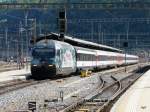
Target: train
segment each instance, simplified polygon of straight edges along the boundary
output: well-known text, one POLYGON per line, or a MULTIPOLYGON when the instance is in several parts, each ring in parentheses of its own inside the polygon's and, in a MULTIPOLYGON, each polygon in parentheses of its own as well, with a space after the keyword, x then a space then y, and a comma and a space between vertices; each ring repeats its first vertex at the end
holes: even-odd
POLYGON ((100 69, 109 67, 113 67, 118 66, 138 63, 138 56, 134 55, 125 54, 118 52, 114 52, 105 50, 101 50, 90 48, 86 48, 79 46, 75 46, 70 44, 66 42, 51 39, 47 39, 45 40, 41 40, 35 43, 32 50, 31 70, 32 77, 35 78, 46 78, 55 77, 61 75, 67 75, 82 71, 83 70, 89 70, 100 69))

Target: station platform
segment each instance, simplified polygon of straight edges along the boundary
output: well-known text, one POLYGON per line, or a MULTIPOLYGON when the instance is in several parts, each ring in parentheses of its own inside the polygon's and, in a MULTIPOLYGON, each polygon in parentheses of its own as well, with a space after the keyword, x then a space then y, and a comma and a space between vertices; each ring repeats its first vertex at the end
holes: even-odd
POLYGON ((130 87, 119 99, 114 105, 111 110, 110 112, 150 112, 150 69, 145 73, 130 87))
POLYGON ((26 79, 27 76, 31 74, 30 72, 30 68, 23 68, 25 69, 17 70, 13 70, 2 72, 0 72, 0 83, 3 82, 10 81, 8 80, 22 79, 26 79))

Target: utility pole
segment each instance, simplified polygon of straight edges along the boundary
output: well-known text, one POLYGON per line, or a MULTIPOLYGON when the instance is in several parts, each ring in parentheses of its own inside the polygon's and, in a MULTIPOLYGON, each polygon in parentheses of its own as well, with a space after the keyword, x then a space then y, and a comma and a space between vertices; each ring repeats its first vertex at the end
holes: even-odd
POLYGON ((36 29, 36 19, 37 18, 33 19, 33 23, 34 21, 33 25, 34 29, 34 34, 33 32, 34 35, 33 37, 34 41, 34 45, 36 42, 36 37, 37 39, 36 35, 37 36, 36 32, 37 34, 36 29))
MULTIPOLYGON (((6 47, 3 47, 2 45, 2 51, 3 57, 4 57, 8 58, 6 57, 7 55, 7 48, 6 49, 4 48, 7 47, 7 33, 8 31, 7 30, 9 29, 5 28, 4 35, 5 33, 5 39, 4 46, 6 47), (5 44, 6 44, 6 45, 5 46, 5 44)), ((2 23, 6 23, 7 21, 7 19, 3 19, 1 20, 0 21, 0 25, 2 23)))
POLYGON ((113 41, 114 45, 113 45, 115 49, 116 45, 116 41, 114 37, 114 43, 113 41))
POLYGON ((118 47, 120 50, 120 34, 118 34, 118 47))
POLYGON ((126 50, 128 46, 128 42, 124 42, 123 45, 123 46, 125 49, 125 73, 127 70, 127 65, 126 67, 127 61, 127 56, 126 58, 127 52, 126 50))
POLYGON ((25 35, 26 39, 26 59, 25 57, 26 61, 26 68, 28 71, 28 61, 27 63, 28 53, 29 44, 28 31, 28 12, 26 12, 25 19, 25 31, 26 37, 25 35))
POLYGON ((94 42, 94 23, 95 22, 91 21, 91 41, 94 42))
POLYGON ((101 24, 102 23, 98 24, 98 43, 100 43, 100 38, 101 34, 100 36, 101 32, 101 24))
POLYGON ((27 60, 28 56, 28 52, 29 46, 29 41, 27 29, 26 30, 26 68, 28 71, 28 58, 27 60))
POLYGON ((23 30, 22 23, 20 20, 20 31, 19 29, 20 33, 20 38, 21 42, 20 40, 21 44, 21 58, 25 57, 24 56, 24 49, 23 51, 24 47, 24 43, 22 34, 23 30))
POLYGON ((22 64, 22 60, 23 58, 22 59, 23 53, 23 43, 22 30, 23 30, 22 27, 22 22, 20 20, 19 26, 19 30, 18 43, 18 54, 17 58, 18 56, 17 61, 19 68, 20 70, 21 68, 22 64))
POLYGON ((41 23, 40 21, 39 23, 39 28, 40 36, 42 34, 41 23))
POLYGON ((5 31, 5 38, 6 50, 6 57, 8 61, 8 28, 6 26, 5 31))
POLYGON ((104 32, 102 31, 101 41, 103 45, 104 44, 103 35, 104 37, 104 32))
POLYGON ((28 24, 28 12, 26 12, 25 15, 25 25, 27 28, 28 24))
POLYGON ((137 50, 138 46, 137 48, 138 44, 138 41, 136 36, 136 47, 135 47, 137 50))
POLYGON ((129 38, 129 22, 127 22, 127 42, 129 38))
POLYGON ((5 54, 3 54, 4 52, 3 47, 3 43, 2 45, 3 41, 2 42, 3 38, 4 37, 0 37, 0 41, 1 47, 0 45, 1 53, 2 60, 5 54))

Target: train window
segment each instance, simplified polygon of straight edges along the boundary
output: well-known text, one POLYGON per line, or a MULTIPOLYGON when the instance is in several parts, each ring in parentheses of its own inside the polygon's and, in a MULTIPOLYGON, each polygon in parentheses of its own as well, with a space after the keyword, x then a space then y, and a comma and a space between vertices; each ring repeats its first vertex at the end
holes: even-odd
POLYGON ((104 55, 104 61, 107 61, 107 56, 104 55))
POLYGON ((110 61, 112 61, 113 60, 113 56, 110 56, 110 61))
POLYGON ((89 58, 89 55, 85 55, 87 56, 87 62, 89 58))
POLYGON ((95 57, 96 56, 92 55, 92 61, 95 61, 95 57))
POLYGON ((98 61, 102 60, 101 59, 101 56, 99 54, 98 56, 98 61))
POLYGON ((94 54, 94 61, 96 61, 96 56, 94 54))
POLYGON ((96 58, 93 54, 93 61, 97 60, 96 59, 96 58))
POLYGON ((112 56, 108 56, 109 59, 107 60, 111 61, 112 60, 112 56))
POLYGON ((104 57, 105 56, 101 55, 101 61, 105 61, 104 57))
POLYGON ((104 60, 107 61, 109 57, 108 56, 104 56, 104 60))
POLYGON ((105 62, 107 60, 107 56, 104 55, 103 57, 105 62))
POLYGON ((81 58, 81 54, 78 54, 79 60, 80 62, 81 58))
POLYGON ((113 56, 111 56, 111 60, 113 61, 113 56))
POLYGON ((79 54, 80 62, 82 59, 82 58, 81 54, 79 54))
POLYGON ((84 59, 83 54, 81 54, 81 61, 85 60, 84 59))
POLYGON ((93 60, 92 59, 92 55, 90 53, 89 57, 89 61, 93 60))
POLYGON ((88 55, 88 61, 91 61, 91 55, 88 55))
POLYGON ((79 54, 79 60, 81 60, 81 54, 79 54))
POLYGON ((78 53, 77 56, 78 61, 82 61, 83 59, 83 58, 82 54, 78 53))
POLYGON ((94 55, 92 55, 92 61, 94 61, 94 55))
POLYGON ((86 61, 86 54, 84 54, 84 61, 86 61))
POLYGON ((87 61, 87 56, 89 55, 85 54, 85 61, 87 61))
POLYGON ((83 61, 85 61, 85 56, 86 55, 82 54, 83 58, 83 61))
POLYGON ((80 54, 80 61, 82 61, 82 54, 80 54))
POLYGON ((93 60, 92 59, 92 55, 89 55, 89 61, 93 60))
POLYGON ((113 56, 113 60, 115 60, 115 56, 113 56))
POLYGON ((101 54, 101 61, 103 61, 103 56, 101 54))
POLYGON ((87 61, 89 61, 89 55, 87 55, 87 61))
POLYGON ((82 54, 82 61, 85 61, 85 56, 86 55, 82 54))
POLYGON ((88 55, 87 60, 88 61, 90 61, 90 55, 88 55))
POLYGON ((77 55, 77 61, 81 60, 80 59, 80 55, 78 53, 77 55))
POLYGON ((88 54, 85 54, 85 61, 88 61, 88 54))
POLYGON ((100 55, 100 61, 109 61, 111 57, 109 56, 104 55, 100 55))
POLYGON ((85 61, 87 61, 87 56, 89 55, 85 54, 85 61))
POLYGON ((107 60, 110 61, 111 59, 111 57, 109 56, 107 56, 107 60))

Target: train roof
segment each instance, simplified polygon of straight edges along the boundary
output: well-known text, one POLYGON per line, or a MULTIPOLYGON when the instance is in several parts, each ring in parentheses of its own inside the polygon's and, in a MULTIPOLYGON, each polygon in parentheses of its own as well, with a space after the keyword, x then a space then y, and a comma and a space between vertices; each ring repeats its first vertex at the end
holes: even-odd
MULTIPOLYGON (((99 44, 92 42, 87 41, 75 38, 76 37, 66 36, 65 34, 64 42, 66 42, 74 46, 76 46, 92 49, 103 50, 115 52, 122 52, 122 50, 108 46, 100 44, 99 44)), ((60 41, 59 34, 55 33, 50 33, 50 34, 38 37, 35 41, 36 43, 37 42, 44 39, 51 39, 60 41)), ((34 41, 32 40, 31 41, 32 44, 34 41)))

